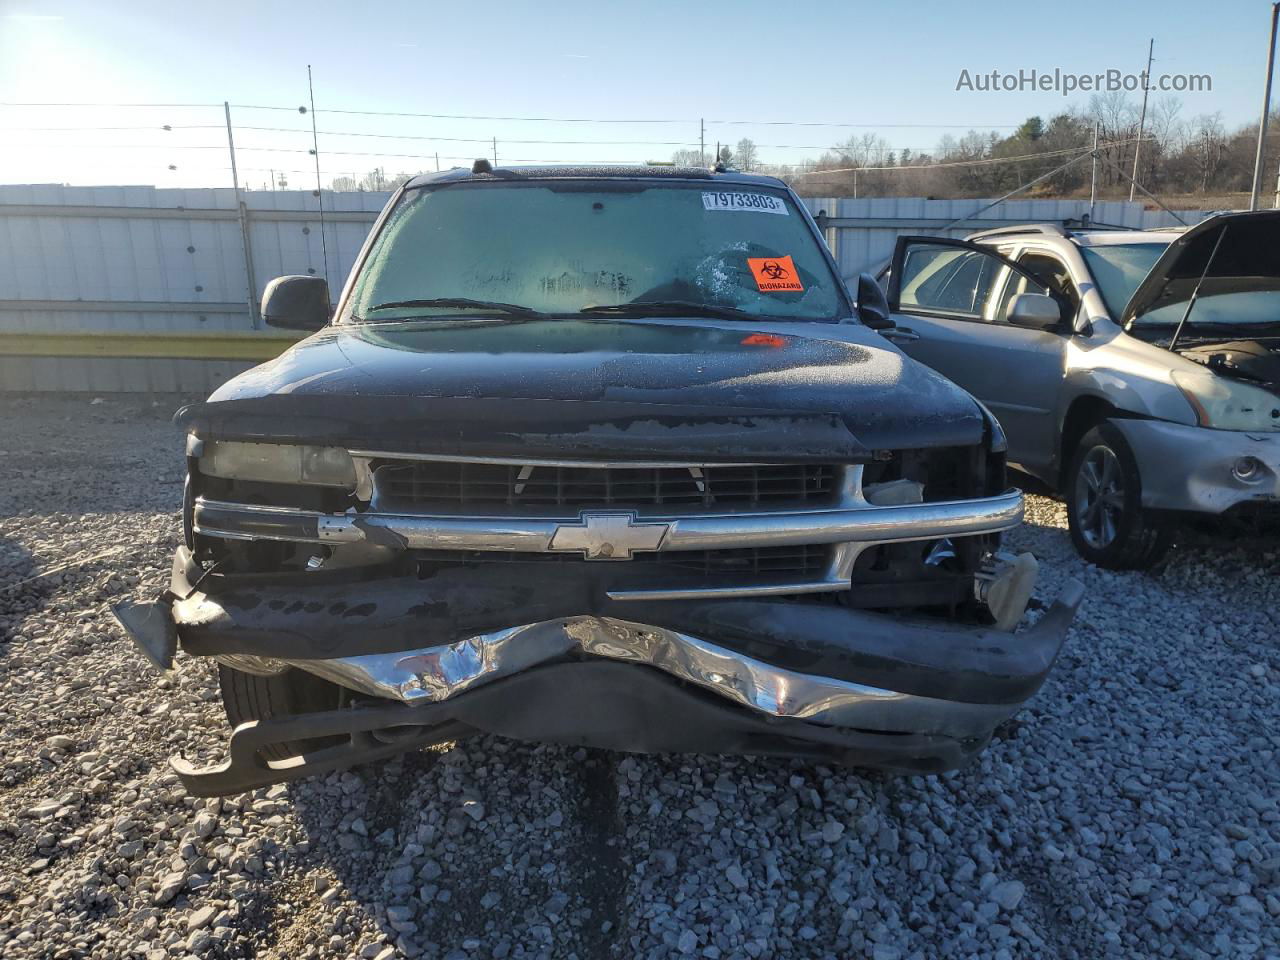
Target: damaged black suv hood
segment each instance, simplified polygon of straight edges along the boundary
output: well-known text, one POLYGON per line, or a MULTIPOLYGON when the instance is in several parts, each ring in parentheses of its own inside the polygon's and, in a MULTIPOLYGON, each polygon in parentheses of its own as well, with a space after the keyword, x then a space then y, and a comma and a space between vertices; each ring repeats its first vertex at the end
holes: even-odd
POLYGON ((365 450, 483 456, 686 459, 692 455, 709 462, 761 457, 774 461, 861 457, 871 450, 971 445, 983 442, 987 422, 977 403, 954 384, 904 356, 867 328, 849 325, 839 331, 855 343, 782 332, 756 332, 740 324, 568 319, 540 321, 458 320, 338 325, 305 339, 274 360, 234 378, 205 402, 179 411, 178 423, 206 437, 299 439, 365 450))

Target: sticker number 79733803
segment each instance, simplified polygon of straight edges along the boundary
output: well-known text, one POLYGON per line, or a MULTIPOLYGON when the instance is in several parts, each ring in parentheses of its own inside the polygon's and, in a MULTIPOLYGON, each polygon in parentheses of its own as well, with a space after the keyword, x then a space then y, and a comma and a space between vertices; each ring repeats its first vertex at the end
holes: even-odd
POLYGON ((734 211, 789 215, 786 205, 781 199, 770 195, 735 191, 720 191, 716 192, 702 192, 703 208, 708 211, 734 211))

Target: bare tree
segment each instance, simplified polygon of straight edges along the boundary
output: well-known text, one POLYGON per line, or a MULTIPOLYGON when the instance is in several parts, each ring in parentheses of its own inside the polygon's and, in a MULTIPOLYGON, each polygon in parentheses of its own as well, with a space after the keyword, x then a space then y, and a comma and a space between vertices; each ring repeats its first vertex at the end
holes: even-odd
POLYGON ((1148 112, 1147 129, 1166 155, 1180 148, 1183 142, 1183 122, 1180 117, 1183 104, 1179 98, 1171 95, 1165 95, 1155 100, 1148 112))
POLYGON ((1101 156, 1111 163, 1103 165, 1100 172, 1103 184, 1116 184, 1123 179, 1117 172, 1117 168, 1129 171, 1139 120, 1139 109, 1122 90, 1095 94, 1090 99, 1087 111, 1089 119, 1098 124, 1100 142, 1104 145, 1100 152, 1101 156))
POLYGON ((1220 113, 1199 115, 1191 121, 1186 151, 1193 165, 1198 182, 1199 191, 1204 193, 1222 168, 1226 157, 1227 138, 1222 122, 1220 113))
POLYGON ((750 172, 756 169, 759 164, 758 149, 750 138, 742 138, 735 146, 737 166, 742 172, 750 172))

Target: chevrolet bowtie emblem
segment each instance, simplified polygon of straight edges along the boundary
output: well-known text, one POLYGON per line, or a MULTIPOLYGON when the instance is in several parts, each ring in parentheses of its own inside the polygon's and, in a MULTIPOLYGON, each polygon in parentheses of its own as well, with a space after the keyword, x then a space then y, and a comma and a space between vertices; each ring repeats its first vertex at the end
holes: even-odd
POLYGON ((561 524, 552 536, 549 547, 552 551, 581 551, 586 559, 631 560, 633 551, 642 550, 651 551, 659 548, 669 528, 667 523, 637 523, 634 514, 606 513, 582 513, 578 524, 561 524))

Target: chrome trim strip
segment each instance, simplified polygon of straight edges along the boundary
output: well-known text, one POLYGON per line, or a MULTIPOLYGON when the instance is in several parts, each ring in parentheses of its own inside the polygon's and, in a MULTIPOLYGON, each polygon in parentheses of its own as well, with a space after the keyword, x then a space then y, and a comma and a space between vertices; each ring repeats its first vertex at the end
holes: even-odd
POLYGON ((412 704, 437 703, 491 681, 517 673, 572 652, 647 665, 704 688, 750 710, 771 716, 803 719, 817 724, 883 731, 929 733, 958 737, 982 736, 1019 709, 1022 704, 975 704, 917 696, 782 668, 687 634, 609 617, 584 616, 518 626, 420 650, 326 660, 289 660, 292 665, 360 692, 412 704))
POLYGON ((770 596, 843 591, 851 588, 847 576, 844 580, 830 579, 815 581, 799 581, 787 583, 773 582, 747 582, 740 585, 709 587, 626 589, 608 590, 607 595, 610 599, 619 600, 714 599, 728 599, 742 597, 770 596))
POLYGON ((678 518, 671 520, 665 549, 690 550, 720 549, 741 546, 779 546, 832 543, 849 541, 887 543, 999 532, 1015 527, 1022 521, 1023 503, 1020 491, 1012 490, 998 496, 971 500, 882 506, 847 507, 826 511, 720 517, 678 518))
POLYGON ((705 468, 775 466, 780 464, 768 464, 753 462, 656 461, 618 461, 580 460, 551 458, 463 456, 413 453, 399 453, 383 451, 350 449, 349 453, 354 457, 416 461, 472 463, 524 466, 540 466, 587 467, 612 469, 675 468, 705 468))
MULTIPOLYGON (((969 500, 879 506, 867 505, 797 511, 691 516, 643 516, 643 522, 669 525, 660 549, 667 552, 762 546, 815 545, 847 542, 890 543, 996 533, 1016 527, 1023 518, 1022 492, 1012 489, 996 496, 969 500)), ((447 549, 514 552, 551 552, 553 539, 564 523, 579 525, 598 511, 583 511, 576 519, 561 520, 513 516, 452 517, 373 513, 332 515, 292 508, 229 503, 198 498, 195 507, 195 531, 203 535, 242 538, 255 536, 254 522, 315 524, 315 537, 266 529, 261 538, 340 544, 366 541, 401 549, 447 549)))

